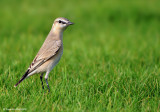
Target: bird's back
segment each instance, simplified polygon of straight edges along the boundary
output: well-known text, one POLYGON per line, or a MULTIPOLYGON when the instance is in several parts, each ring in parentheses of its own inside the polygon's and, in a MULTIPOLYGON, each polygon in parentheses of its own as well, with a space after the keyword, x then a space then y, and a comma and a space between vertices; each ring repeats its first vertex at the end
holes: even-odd
MULTIPOLYGON (((29 68, 31 72, 30 73, 33 71, 34 71, 35 67, 37 68, 38 67, 40 68, 36 70, 35 73, 40 73, 42 71, 46 71, 48 67, 47 66, 46 67, 47 63, 52 63, 49 61, 54 61, 55 60, 57 62, 56 60, 60 60, 55 57, 60 56, 61 58, 62 53, 60 52, 63 52, 63 49, 61 37, 60 36, 62 35, 57 35, 52 32, 50 32, 47 37, 42 46, 38 52, 36 56, 32 62, 29 68), (42 64, 39 66, 38 66, 41 62, 42 64), (40 69, 43 67, 43 70, 40 69), (44 61, 48 61, 49 62, 47 62, 44 61), (46 62, 45 63, 44 63, 42 62, 46 62)), ((52 62, 53 64, 55 63, 53 62, 52 62)), ((48 66, 50 66, 49 64, 48 66)))

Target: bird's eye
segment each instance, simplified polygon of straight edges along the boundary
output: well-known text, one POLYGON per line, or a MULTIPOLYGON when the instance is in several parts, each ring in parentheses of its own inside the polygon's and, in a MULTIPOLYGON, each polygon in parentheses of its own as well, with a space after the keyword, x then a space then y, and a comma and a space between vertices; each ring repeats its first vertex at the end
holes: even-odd
POLYGON ((63 21, 59 20, 59 24, 60 23, 63 21))

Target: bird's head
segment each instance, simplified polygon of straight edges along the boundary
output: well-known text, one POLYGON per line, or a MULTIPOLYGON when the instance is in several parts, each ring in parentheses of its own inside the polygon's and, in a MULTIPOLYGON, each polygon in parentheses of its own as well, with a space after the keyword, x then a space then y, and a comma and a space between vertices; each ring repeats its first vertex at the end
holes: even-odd
POLYGON ((73 25, 74 23, 71 22, 67 19, 62 17, 58 17, 60 18, 55 19, 53 26, 55 30, 57 30, 64 31, 69 25, 73 25))

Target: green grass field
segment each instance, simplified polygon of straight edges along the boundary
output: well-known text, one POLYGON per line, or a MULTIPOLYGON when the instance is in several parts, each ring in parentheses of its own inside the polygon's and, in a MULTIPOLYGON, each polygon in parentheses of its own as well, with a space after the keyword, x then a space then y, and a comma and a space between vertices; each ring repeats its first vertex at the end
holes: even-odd
POLYGON ((131 111, 135 112, 139 111, 146 112, 156 112, 160 111, 160 1, 156 0, 141 0, 129 1, 125 0, 113 1, 93 1, 91 0, 82 2, 81 0, 64 1, 60 0, 56 1, 51 0, 49 1, 36 0, 22 1, 1 0, 0 3, 0 82, 0 111, 13 111, 11 109, 26 109, 22 111, 37 112, 46 111, 85 111, 89 112, 96 111, 100 112, 105 111, 124 111, 128 112, 131 111), (52 26, 54 19, 61 16, 69 19, 76 24, 69 27, 64 33, 63 39, 64 47, 64 52, 60 62, 51 72, 48 79, 51 91, 52 92, 48 93, 46 83, 44 91, 42 89, 39 75, 35 75, 25 80, 16 88, 14 88, 14 84, 20 79, 25 72, 44 41, 52 26))

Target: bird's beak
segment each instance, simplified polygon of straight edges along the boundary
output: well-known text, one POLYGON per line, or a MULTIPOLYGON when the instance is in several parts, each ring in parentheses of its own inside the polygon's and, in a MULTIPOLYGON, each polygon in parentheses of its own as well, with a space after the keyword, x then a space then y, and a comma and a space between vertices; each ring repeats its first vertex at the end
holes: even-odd
POLYGON ((71 22, 66 23, 69 25, 73 25, 75 23, 71 22))

